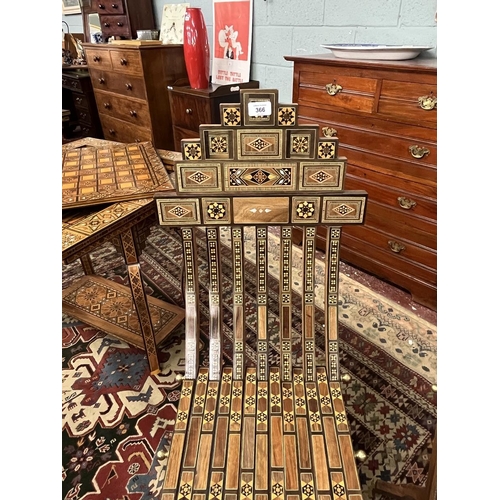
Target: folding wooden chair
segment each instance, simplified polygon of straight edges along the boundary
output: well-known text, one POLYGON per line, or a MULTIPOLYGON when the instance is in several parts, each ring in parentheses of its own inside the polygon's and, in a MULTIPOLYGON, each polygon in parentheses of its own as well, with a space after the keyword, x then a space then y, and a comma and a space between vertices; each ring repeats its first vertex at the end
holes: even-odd
POLYGON ((298 126, 296 104, 279 104, 277 90, 242 90, 240 104, 221 104, 222 125, 200 125, 200 139, 182 140, 183 161, 176 164, 177 193, 157 193, 156 198, 160 224, 180 228, 183 240, 185 275, 185 294, 186 366, 175 428, 166 468, 162 500, 272 500, 313 500, 363 500, 339 378, 337 323, 339 245, 342 224, 363 224, 367 195, 363 191, 343 191, 346 159, 337 155, 338 141, 336 137, 319 137, 319 126, 298 126), (229 231, 232 273, 233 341, 232 366, 222 366, 222 317, 221 252, 223 231, 229 231), (268 316, 268 255, 271 235, 273 244, 277 238, 280 250, 279 325, 279 366, 270 366, 268 316), (199 367, 199 280, 196 235, 201 228, 206 236, 209 288, 209 367, 199 367), (316 229, 319 224, 328 227, 327 250, 325 255, 324 312, 325 360, 316 360, 315 333, 315 301, 316 297, 315 246, 316 229), (256 349, 256 361, 250 364, 246 358, 246 285, 249 279, 246 273, 245 258, 248 242, 244 235, 252 228, 255 244, 256 349), (302 334, 300 340, 292 337, 292 229, 295 225, 302 227, 302 334), (300 344, 300 354, 296 356, 296 343, 300 344), (293 366, 298 357, 301 366, 293 366))

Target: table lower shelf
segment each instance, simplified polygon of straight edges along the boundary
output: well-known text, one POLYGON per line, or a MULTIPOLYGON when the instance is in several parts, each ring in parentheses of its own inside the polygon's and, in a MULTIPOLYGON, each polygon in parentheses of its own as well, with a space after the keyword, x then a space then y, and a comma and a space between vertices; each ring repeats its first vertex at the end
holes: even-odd
MULTIPOLYGON (((131 290, 127 287, 101 277, 92 275, 86 275, 62 291, 62 308, 63 312, 92 326, 140 348, 145 348, 139 320, 134 304, 131 290)), ((147 299, 156 345, 163 341, 184 319, 184 309, 149 296, 147 299)))

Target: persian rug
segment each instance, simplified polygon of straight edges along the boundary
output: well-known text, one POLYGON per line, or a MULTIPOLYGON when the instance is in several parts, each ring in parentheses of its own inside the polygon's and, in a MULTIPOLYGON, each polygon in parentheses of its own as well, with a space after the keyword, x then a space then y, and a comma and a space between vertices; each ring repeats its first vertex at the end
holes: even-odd
MULTIPOLYGON (((145 352, 63 314, 62 421, 62 499, 71 500, 158 500, 165 472, 166 461, 159 452, 168 450, 175 422, 180 383, 175 377, 184 370, 184 333, 182 324, 160 345, 161 374, 150 376, 145 352)), ((376 478, 396 483, 425 484, 430 448, 437 418, 437 399, 431 385, 436 383, 437 353, 437 327, 341 273, 339 291, 340 372, 351 375, 351 381, 343 383, 344 399, 349 420, 354 450, 365 450, 367 458, 358 468, 365 499, 370 498, 371 487, 376 478)), ((141 257, 141 266, 148 294, 183 307, 181 241, 179 232, 154 226, 141 257)), ((126 285, 126 268, 121 256, 111 245, 106 245, 91 255, 97 274, 126 285)), ((270 302, 269 327, 272 365, 278 360, 276 311, 279 273, 279 257, 276 237, 270 234, 269 258, 273 271, 269 277, 270 288, 275 291, 275 300, 270 302)), ((230 240, 226 237, 222 261, 225 316, 223 328, 225 364, 231 365, 231 271, 229 264, 230 240)), ((207 265, 205 260, 200 267, 200 290, 204 297, 201 313, 201 364, 207 365, 208 325, 207 265)), ((317 358, 325 357, 322 338, 322 288, 324 265, 319 252, 316 264, 317 283, 317 358)), ((301 327, 299 279, 294 279, 293 312, 294 337, 298 338, 301 327)), ((84 274, 79 263, 63 266, 62 288, 84 274)), ((255 264, 254 242, 252 234, 245 231, 247 278, 255 264)), ((250 360, 255 359, 255 345, 251 340, 252 320, 247 323, 247 354, 250 360)), ((293 254, 293 276, 299 277, 301 270, 300 252, 293 254)), ((202 231, 198 233, 199 257, 207 253, 202 231)), ((252 313, 255 283, 248 284, 249 309, 252 313)), ((301 353, 295 342, 294 356, 300 360, 301 353)))

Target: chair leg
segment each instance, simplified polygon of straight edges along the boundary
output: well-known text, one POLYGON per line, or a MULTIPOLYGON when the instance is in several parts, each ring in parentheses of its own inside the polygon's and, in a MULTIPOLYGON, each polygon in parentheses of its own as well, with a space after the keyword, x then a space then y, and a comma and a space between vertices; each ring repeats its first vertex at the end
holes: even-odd
POLYGON ((91 275, 95 274, 94 268, 89 254, 86 254, 82 256, 81 255, 80 259, 85 276, 86 275, 91 275))

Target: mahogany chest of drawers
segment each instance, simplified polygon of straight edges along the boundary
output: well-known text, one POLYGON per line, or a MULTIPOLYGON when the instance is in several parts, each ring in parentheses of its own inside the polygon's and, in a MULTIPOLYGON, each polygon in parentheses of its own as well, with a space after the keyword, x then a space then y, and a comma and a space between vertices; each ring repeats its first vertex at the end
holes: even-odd
POLYGON ((255 88, 259 88, 259 81, 250 81, 250 82, 227 85, 211 85, 206 89, 193 89, 188 86, 173 87, 169 89, 169 96, 172 115, 174 142, 174 147, 175 151, 181 151, 181 139, 195 138, 199 137, 199 124, 216 124, 220 123, 220 104, 225 103, 240 103, 240 89, 255 88))
POLYGON ((114 44, 84 44, 95 97, 105 139, 121 142, 134 142, 151 141, 156 148, 173 150, 172 123, 167 87, 187 78, 182 45, 165 45, 161 44, 130 45, 114 44))
MULTIPOLYGON (((405 61, 378 61, 341 59, 327 54, 315 56, 286 56, 285 60, 294 62, 293 101, 298 104, 299 124, 312 123, 335 129, 339 140, 339 154, 347 157, 345 189, 365 189, 368 194, 365 226, 343 228, 340 259, 409 291, 414 300, 435 310, 437 306, 437 60, 423 57, 405 61)), ((317 244, 322 247, 321 233, 317 244)))

